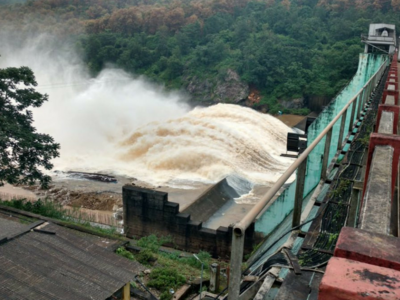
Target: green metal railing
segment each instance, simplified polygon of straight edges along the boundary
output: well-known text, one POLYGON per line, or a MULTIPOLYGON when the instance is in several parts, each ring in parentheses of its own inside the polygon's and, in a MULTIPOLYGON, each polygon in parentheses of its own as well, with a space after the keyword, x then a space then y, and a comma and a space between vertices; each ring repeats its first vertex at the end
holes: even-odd
MULTIPOLYGON (((331 121, 315 138, 309 139, 308 147, 299 156, 296 160, 242 220, 234 226, 232 238, 231 260, 230 264, 231 268, 229 288, 229 300, 235 300, 239 298, 241 279, 241 268, 243 256, 245 235, 245 231, 263 210, 266 211, 274 202, 273 200, 276 194, 297 169, 297 178, 295 184, 295 194, 292 225, 294 227, 300 224, 302 204, 305 192, 305 180, 307 169, 307 162, 310 155, 317 146, 321 147, 320 143, 324 138, 322 165, 322 169, 316 183, 325 181, 327 175, 328 165, 338 151, 342 150, 345 137, 352 132, 354 124, 360 119, 361 113, 386 68, 388 59, 384 59, 382 63, 374 74, 366 74, 369 78, 366 82, 344 106, 331 121)), ((318 162, 313 162, 321 164, 321 158, 318 162)))

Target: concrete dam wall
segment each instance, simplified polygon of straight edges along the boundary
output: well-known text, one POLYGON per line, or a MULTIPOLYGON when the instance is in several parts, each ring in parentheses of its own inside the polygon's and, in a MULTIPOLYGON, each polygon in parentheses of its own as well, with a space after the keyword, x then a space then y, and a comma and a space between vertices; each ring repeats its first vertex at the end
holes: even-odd
MULTIPOLYGON (((230 256, 232 234, 233 226, 226 227, 221 226, 215 230, 207 228, 203 228, 203 220, 208 219, 211 215, 228 201, 232 201, 231 196, 237 194, 226 182, 225 178, 207 191, 196 201, 183 212, 179 212, 179 203, 168 202, 168 193, 142 188, 130 185, 123 186, 124 232, 129 237, 139 238, 153 234, 160 236, 172 236, 174 247, 191 252, 197 252, 201 250, 207 251, 215 257, 220 257, 225 258, 230 256)), ((250 253, 255 243, 254 227, 254 223, 246 230, 245 253, 250 253)))

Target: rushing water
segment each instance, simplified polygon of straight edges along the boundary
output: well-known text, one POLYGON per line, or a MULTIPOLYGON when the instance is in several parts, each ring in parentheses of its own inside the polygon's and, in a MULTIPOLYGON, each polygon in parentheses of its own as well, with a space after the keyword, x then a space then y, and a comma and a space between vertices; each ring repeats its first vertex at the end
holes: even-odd
POLYGON ((43 35, 17 41, 6 34, 0 34, 0 67, 17 66, 26 65, 34 70, 38 83, 38 91, 49 94, 49 101, 39 108, 34 110, 35 125, 39 132, 47 133, 54 137, 61 145, 60 158, 54 160, 55 169, 61 170, 104 171, 137 178, 154 184, 183 185, 196 181, 205 182, 215 182, 230 174, 236 174, 256 183, 274 182, 292 161, 278 156, 286 149, 286 135, 290 128, 272 116, 258 113, 248 108, 226 104, 219 104, 211 107, 191 109, 185 102, 185 98, 179 93, 167 93, 162 87, 152 84, 140 77, 134 77, 111 66, 105 69, 95 78, 90 77, 80 58, 68 44, 47 35, 43 35))

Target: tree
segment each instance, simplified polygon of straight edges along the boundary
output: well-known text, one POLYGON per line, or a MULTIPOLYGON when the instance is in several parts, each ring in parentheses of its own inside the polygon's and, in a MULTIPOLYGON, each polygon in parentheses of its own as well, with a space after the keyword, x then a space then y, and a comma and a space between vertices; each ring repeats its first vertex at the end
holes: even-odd
POLYGON ((51 159, 59 156, 58 150, 60 145, 55 143, 52 137, 46 134, 37 133, 35 128, 32 126, 33 120, 32 112, 28 109, 31 107, 39 107, 48 99, 47 95, 43 95, 36 91, 33 87, 37 85, 33 72, 27 67, 22 67, 18 68, 12 68, 0 69, 0 186, 6 182, 13 184, 33 184, 37 179, 43 187, 47 187, 51 179, 50 176, 44 174, 43 169, 50 170, 53 166, 50 161, 51 159))

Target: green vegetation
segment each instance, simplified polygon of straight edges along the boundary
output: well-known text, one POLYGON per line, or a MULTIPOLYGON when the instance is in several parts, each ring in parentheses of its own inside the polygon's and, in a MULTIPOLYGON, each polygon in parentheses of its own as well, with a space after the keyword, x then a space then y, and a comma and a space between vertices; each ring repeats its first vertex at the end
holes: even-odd
POLYGON ((53 167, 50 160, 58 156, 59 144, 54 143, 53 138, 46 134, 37 133, 33 125, 33 118, 30 108, 35 107, 40 107, 47 99, 47 95, 43 95, 35 91, 34 87, 37 85, 33 72, 27 67, 11 68, 0 69, 0 176, 0 186, 7 182, 11 184, 33 184, 36 180, 40 181, 42 187, 47 187, 50 180, 50 176, 44 174, 42 168, 49 170, 53 167))
POLYGON ((175 289, 180 286, 186 283, 185 277, 178 273, 178 271, 174 268, 165 268, 157 268, 153 269, 150 275, 150 279, 147 286, 153 287, 157 289, 162 292, 168 292, 171 287, 175 289))
POLYGON ((153 253, 150 249, 143 249, 138 253, 140 254, 137 254, 136 258, 138 262, 144 265, 150 265, 152 261, 155 261, 156 259, 153 253))
POLYGON ((61 205, 47 199, 39 199, 33 203, 24 199, 18 199, 2 201, 0 198, 0 205, 6 206, 29 212, 62 221, 63 223, 72 225, 79 229, 79 227, 88 229, 96 233, 107 235, 114 238, 120 238, 120 235, 116 234, 116 229, 112 227, 108 228, 103 228, 91 225, 90 220, 83 220, 80 215, 75 212, 68 211, 63 209, 61 205))
POLYGON ((24 199, 19 199, 15 200, 5 201, 0 201, 0 204, 6 206, 30 212, 44 216, 60 220, 65 219, 66 211, 62 209, 61 205, 58 205, 48 200, 42 200, 40 199, 33 203, 24 199))
POLYGON ((140 239, 137 243, 138 246, 143 248, 151 250, 151 251, 156 253, 163 244, 171 242, 171 238, 169 237, 163 237, 159 238, 155 235, 149 235, 151 236, 144 237, 140 239))
POLYGON ((117 254, 126 258, 131 259, 129 260, 134 260, 134 257, 132 253, 127 250, 123 247, 119 247, 116 251, 117 254))
POLYGON ((252 1, 188 0, 132 0, 114 1, 92 0, 36 0, 21 4, 4 6, 0 12, 0 24, 6 28, 11 26, 21 31, 27 27, 50 32, 74 39, 92 73, 97 75, 109 62, 133 74, 142 74, 171 88, 190 88, 206 93, 207 97, 197 97, 212 103, 214 94, 210 91, 201 91, 202 82, 214 87, 221 81, 228 80, 227 71, 234 70, 243 81, 262 95, 261 100, 255 106, 265 105, 273 113, 281 110, 286 113, 307 114, 307 109, 297 110, 283 107, 280 101, 301 98, 307 100, 317 97, 331 98, 346 85, 357 69, 358 54, 364 50, 360 40, 360 35, 367 32, 369 23, 384 22, 399 25, 397 12, 400 8, 400 1, 370 0, 351 1, 347 0, 313 0, 309 1, 279 0, 252 1))
POLYGON ((341 179, 336 187, 331 192, 331 198, 340 203, 341 203, 343 199, 342 199, 345 194, 345 193, 349 188, 351 184, 351 181, 346 179, 341 179), (340 202, 339 200, 340 198, 340 202))
MULTIPOLYGON (((142 248, 139 253, 134 254, 122 247, 118 248, 116 253, 131 260, 135 260, 153 269, 150 274, 149 278, 144 279, 148 286, 156 288, 160 293, 161 299, 171 299, 172 297, 169 291, 170 288, 177 289, 182 285, 188 282, 200 277, 201 273, 201 263, 195 257, 182 255, 179 251, 170 252, 159 248, 165 243, 171 243, 171 237, 161 237, 159 238, 153 235, 142 238, 135 243, 142 248)), ((212 261, 211 256, 208 252, 201 251, 197 255, 200 260, 204 263, 204 271, 203 278, 209 278, 209 266, 212 261)))

